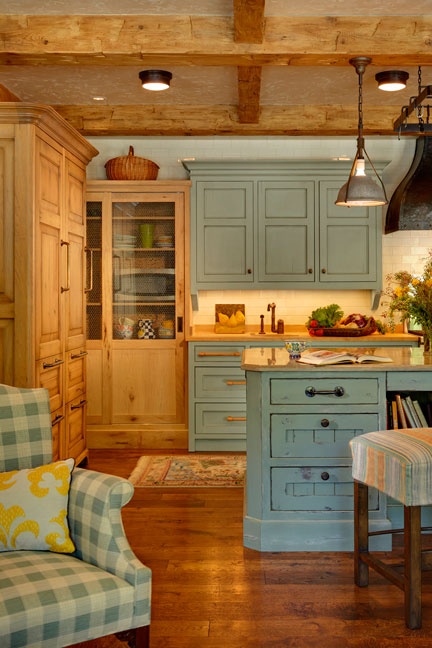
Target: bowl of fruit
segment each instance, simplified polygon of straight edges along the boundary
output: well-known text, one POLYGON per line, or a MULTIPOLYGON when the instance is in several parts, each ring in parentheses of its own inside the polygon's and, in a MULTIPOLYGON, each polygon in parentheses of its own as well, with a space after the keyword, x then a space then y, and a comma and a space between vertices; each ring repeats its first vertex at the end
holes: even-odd
POLYGON ((331 336, 334 337, 359 337, 373 334, 377 331, 380 333, 385 333, 385 329, 381 323, 372 317, 358 313, 354 313, 344 317, 344 313, 337 304, 331 304, 328 306, 320 307, 314 310, 309 317, 306 324, 309 334, 313 337, 331 336))

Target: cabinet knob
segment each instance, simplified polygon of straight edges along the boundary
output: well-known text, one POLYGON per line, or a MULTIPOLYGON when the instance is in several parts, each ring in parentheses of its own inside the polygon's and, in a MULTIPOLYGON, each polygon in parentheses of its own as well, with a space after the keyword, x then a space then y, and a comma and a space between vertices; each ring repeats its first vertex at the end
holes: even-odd
POLYGON ((321 272, 323 273, 321 274, 326 274, 326 269, 324 268, 322 268, 321 272))
POLYGON ((313 273, 313 269, 312 268, 308 268, 308 273, 311 274, 313 273))
POLYGON ((323 481, 327 481, 329 478, 329 473, 327 472, 322 472, 321 474, 321 478, 323 481))
POLYGON ((250 268, 247 269, 247 274, 252 274, 252 269, 250 268))
POLYGON ((321 422, 321 426, 325 428, 329 426, 329 420, 327 419, 322 419, 321 422))

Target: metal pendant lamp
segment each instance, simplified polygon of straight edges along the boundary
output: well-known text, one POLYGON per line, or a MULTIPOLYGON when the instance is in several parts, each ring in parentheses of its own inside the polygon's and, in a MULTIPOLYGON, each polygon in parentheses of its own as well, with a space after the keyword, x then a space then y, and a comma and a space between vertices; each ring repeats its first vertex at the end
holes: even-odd
POLYGON ((364 146, 363 127, 363 107, 362 86, 363 74, 366 67, 372 60, 368 57, 361 56, 350 59, 349 63, 355 67, 358 77, 358 127, 357 148, 355 156, 348 180, 339 191, 335 204, 341 206, 377 206, 384 205, 388 203, 384 185, 366 151, 364 146), (372 177, 366 175, 365 168, 365 158, 367 159, 378 182, 372 177))

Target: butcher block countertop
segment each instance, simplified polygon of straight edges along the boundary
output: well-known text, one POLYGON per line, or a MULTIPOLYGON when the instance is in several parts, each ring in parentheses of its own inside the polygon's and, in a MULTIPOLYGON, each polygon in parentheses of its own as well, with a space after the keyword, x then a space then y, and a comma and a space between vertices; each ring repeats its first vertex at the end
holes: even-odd
MULTIPOLYGON (((360 349, 361 354, 366 354, 389 357, 393 362, 374 362, 359 364, 340 364, 320 366, 305 364, 290 359, 287 351, 283 348, 260 348, 256 347, 244 350, 241 367, 247 371, 261 371, 304 372, 353 371, 357 372, 384 371, 388 372, 399 371, 432 371, 432 354, 424 354, 423 348, 395 347, 386 347, 385 350, 374 348, 364 348, 360 349)), ((345 350, 349 353, 353 352, 353 348, 345 350)), ((319 345, 313 347, 318 349, 319 345)), ((341 346, 340 351, 344 350, 341 346)))
POLYGON ((281 334, 272 333, 267 326, 265 329, 266 333, 262 334, 258 333, 260 329, 259 324, 256 326, 247 326, 245 333, 239 334, 218 334, 214 332, 214 325, 201 325, 193 327, 186 337, 187 341, 193 342, 198 341, 218 342, 219 341, 223 343, 231 341, 238 342, 242 341, 249 342, 270 342, 274 340, 282 341, 286 339, 292 339, 307 340, 314 346, 319 347, 320 339, 325 340, 340 341, 341 347, 346 342, 352 343, 358 341, 362 343, 371 342, 374 346, 378 341, 380 345, 392 346, 395 343, 407 341, 411 341, 417 337, 420 344, 420 337, 407 333, 387 333, 383 335, 378 333, 367 336, 355 337, 330 337, 322 338, 310 336, 305 326, 285 326, 285 332, 281 334))

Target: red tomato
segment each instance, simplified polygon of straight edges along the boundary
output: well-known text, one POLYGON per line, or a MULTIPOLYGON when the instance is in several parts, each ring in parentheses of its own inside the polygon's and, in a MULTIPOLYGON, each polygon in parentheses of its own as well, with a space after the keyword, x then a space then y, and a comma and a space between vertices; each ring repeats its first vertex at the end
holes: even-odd
POLYGON ((317 328, 319 326, 319 322, 317 320, 313 319, 310 322, 310 327, 315 328, 317 328))
POLYGON ((314 334, 317 336, 323 336, 323 329, 315 329, 314 334))

